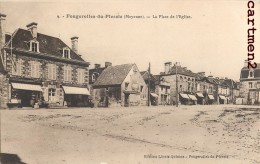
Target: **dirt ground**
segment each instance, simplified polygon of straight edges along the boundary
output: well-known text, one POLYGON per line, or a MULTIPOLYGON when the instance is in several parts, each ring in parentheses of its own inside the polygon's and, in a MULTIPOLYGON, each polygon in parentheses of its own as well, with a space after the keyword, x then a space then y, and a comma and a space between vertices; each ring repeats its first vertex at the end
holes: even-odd
POLYGON ((89 109, 91 108, 65 109, 48 109, 26 110, 1 110, 1 146, 2 164, 9 163, 3 161, 14 160, 19 164, 25 163, 30 164, 143 164, 188 164, 192 163, 207 164, 260 164, 260 107, 253 106, 215 105, 195 106, 181 106, 178 108, 171 106, 147 107, 109 108, 89 109))

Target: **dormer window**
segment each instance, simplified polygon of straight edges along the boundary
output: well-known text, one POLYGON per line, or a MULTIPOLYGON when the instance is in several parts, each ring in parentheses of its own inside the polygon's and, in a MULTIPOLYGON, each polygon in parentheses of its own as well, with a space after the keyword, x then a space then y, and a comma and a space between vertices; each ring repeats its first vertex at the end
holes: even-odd
POLYGON ((254 76, 254 71, 249 71, 249 78, 253 78, 254 76))
POLYGON ((95 72, 92 74, 92 82, 94 83, 97 79, 99 75, 99 73, 95 72))
POLYGON ((30 41, 30 51, 37 52, 39 52, 39 42, 32 40, 34 41, 30 41))
POLYGON ((70 59, 70 49, 66 47, 66 48, 63 49, 63 57, 69 59, 70 59))

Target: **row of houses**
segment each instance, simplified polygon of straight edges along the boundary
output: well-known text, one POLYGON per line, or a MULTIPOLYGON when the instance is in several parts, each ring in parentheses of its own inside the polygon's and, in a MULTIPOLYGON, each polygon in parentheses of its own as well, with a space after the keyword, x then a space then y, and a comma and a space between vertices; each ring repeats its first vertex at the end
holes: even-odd
POLYGON ((97 102, 96 106, 118 106, 149 105, 147 104, 156 105, 170 105, 183 104, 187 105, 198 104, 224 104, 233 103, 239 95, 239 83, 227 78, 213 78, 213 76, 205 76, 205 72, 194 73, 185 67, 173 65, 173 67, 171 62, 165 62, 165 71, 160 73, 159 75, 153 75, 147 71, 140 71, 135 64, 126 64, 114 66, 109 62, 105 62, 105 67, 100 67, 100 64, 96 64, 95 69, 90 69, 91 84, 91 92, 93 96, 94 102, 97 102), (150 85, 150 92, 148 92, 148 88, 150 85), (148 103, 148 96, 150 98, 148 103))
POLYGON ((219 104, 234 103, 239 100, 243 103, 249 103, 254 104, 259 102, 259 66, 254 70, 250 70, 245 67, 242 68, 241 73, 240 83, 228 78, 219 78, 211 76, 206 76, 204 72, 195 73, 185 67, 180 66, 178 63, 166 62, 164 71, 157 75, 153 75, 148 71, 140 71, 136 64, 132 63, 113 66, 111 62, 106 62, 104 67, 97 63, 93 69, 89 69, 90 63, 85 61, 78 52, 78 45, 79 37, 75 36, 71 37, 71 46, 67 45, 59 38, 40 33, 37 29, 38 24, 34 22, 28 24, 26 29, 18 28, 14 33, 10 34, 6 33, 5 24, 6 15, 0 13, 0 35, 1 39, 0 44, 1 51, 0 62, 0 107, 5 108, 14 106, 23 107, 74 107, 95 106, 99 107, 118 106, 160 105, 197 104, 219 104))

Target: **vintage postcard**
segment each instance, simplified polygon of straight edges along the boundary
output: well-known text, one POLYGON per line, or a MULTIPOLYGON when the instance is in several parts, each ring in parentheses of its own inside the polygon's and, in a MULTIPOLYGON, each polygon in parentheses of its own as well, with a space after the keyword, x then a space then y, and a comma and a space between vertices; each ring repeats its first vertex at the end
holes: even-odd
POLYGON ((95 1, 87 0, 37 0, 0 0, 0 128, 1 139, 0 164, 223 164, 260 164, 260 17, 260 0, 254 0, 102 0, 95 1))

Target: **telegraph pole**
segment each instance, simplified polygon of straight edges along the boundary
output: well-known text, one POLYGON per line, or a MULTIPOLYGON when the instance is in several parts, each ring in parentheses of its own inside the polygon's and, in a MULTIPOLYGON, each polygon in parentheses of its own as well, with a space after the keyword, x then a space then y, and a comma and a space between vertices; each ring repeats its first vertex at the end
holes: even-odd
POLYGON ((176 107, 178 107, 178 79, 177 72, 178 74, 177 70, 177 67, 178 63, 176 61, 175 66, 176 80, 176 107))
POLYGON ((148 74, 148 108, 150 105, 150 63, 149 61, 148 74))

